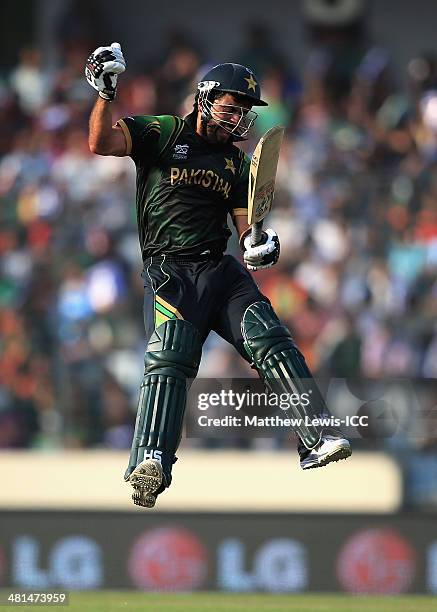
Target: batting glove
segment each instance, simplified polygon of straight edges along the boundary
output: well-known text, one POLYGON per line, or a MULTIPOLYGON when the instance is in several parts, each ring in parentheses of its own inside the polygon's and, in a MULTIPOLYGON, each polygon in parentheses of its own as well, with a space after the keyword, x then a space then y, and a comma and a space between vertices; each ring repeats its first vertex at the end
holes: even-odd
POLYGON ((99 94, 104 100, 114 100, 116 93, 118 75, 126 70, 126 63, 119 43, 115 42, 110 46, 97 48, 88 58, 86 62, 85 71, 86 78, 88 82, 99 94))
POLYGON ((256 246, 251 246, 251 228, 249 228, 241 235, 240 242, 244 251, 243 258, 247 268, 252 271, 268 268, 272 266, 278 261, 280 252, 280 245, 277 233, 272 229, 268 229, 262 232, 262 242, 256 246))

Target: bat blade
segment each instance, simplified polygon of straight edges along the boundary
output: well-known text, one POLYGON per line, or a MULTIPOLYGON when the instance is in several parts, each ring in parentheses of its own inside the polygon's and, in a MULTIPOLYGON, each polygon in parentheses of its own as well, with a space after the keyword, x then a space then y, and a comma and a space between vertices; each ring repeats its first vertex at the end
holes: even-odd
POLYGON ((251 162, 250 168, 248 192, 248 222, 252 227, 252 244, 258 244, 261 235, 262 222, 272 208, 275 186, 275 180, 280 150, 285 128, 281 126, 275 126, 266 132, 259 141, 254 151, 251 162))

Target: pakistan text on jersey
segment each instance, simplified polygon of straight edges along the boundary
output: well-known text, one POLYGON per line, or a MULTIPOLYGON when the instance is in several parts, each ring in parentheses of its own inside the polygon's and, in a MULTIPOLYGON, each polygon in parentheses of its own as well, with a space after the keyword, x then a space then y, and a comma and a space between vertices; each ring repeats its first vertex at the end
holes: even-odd
POLYGON ((188 170, 175 167, 170 168, 171 185, 175 185, 177 183, 181 183, 187 185, 200 185, 205 188, 209 188, 215 191, 222 193, 225 199, 228 199, 230 195, 231 185, 212 170, 198 169, 194 169, 188 170))

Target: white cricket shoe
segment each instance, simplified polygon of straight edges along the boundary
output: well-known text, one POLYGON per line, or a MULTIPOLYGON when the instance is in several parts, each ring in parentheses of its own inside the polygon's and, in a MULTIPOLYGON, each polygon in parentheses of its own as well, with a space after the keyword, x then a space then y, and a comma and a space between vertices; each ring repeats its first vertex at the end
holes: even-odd
POLYGON ((301 453, 300 465, 302 469, 308 469, 326 466, 327 464, 348 458, 352 454, 352 450, 349 441, 344 438, 335 437, 330 435, 324 435, 316 447, 311 450, 307 450, 301 453))
POLYGON ((158 490, 161 486, 163 482, 163 472, 161 464, 156 459, 148 459, 138 464, 129 477, 127 482, 133 486, 134 490, 132 497, 134 504, 148 508, 152 508, 155 504, 158 490))

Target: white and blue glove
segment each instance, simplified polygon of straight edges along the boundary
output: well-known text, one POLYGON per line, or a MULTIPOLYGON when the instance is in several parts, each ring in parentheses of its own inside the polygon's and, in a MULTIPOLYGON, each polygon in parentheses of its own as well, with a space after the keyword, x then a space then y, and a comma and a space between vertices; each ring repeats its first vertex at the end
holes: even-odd
POLYGON ((262 242, 256 246, 251 246, 251 228, 248 228, 240 238, 240 243, 244 251, 243 256, 247 269, 254 271, 271 267, 278 261, 280 252, 280 245, 277 233, 272 229, 267 229, 262 232, 262 242))
POLYGON ((116 93, 118 75, 126 70, 126 63, 119 43, 115 42, 109 46, 97 48, 88 58, 86 62, 85 71, 86 78, 89 84, 96 90, 103 99, 112 101, 115 97, 116 93))

